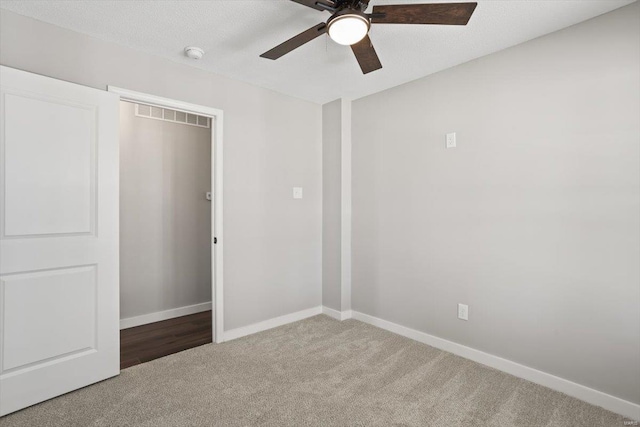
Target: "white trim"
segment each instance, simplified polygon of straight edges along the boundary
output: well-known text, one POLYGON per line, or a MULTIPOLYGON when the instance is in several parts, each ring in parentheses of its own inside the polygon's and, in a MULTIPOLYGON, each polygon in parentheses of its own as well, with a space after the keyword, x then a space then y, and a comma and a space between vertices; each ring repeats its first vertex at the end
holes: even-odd
POLYGON ((341 100, 341 308, 342 311, 351 309, 351 227, 352 205, 352 145, 351 122, 351 101, 343 98, 341 100))
POLYGON ((325 306, 323 306, 322 309, 322 313, 337 320, 341 321, 346 320, 352 318, 352 311, 350 310, 342 311, 335 310, 325 306))
POLYGON ((342 320, 342 314, 340 311, 329 308, 330 307, 323 306, 322 309, 322 314, 324 314, 337 320, 342 320))
POLYGON ((223 341, 224 332, 223 253, 224 249, 223 226, 223 111, 218 109, 128 90, 109 85, 107 91, 120 95, 121 100, 144 103, 150 105, 174 109, 209 117, 213 120, 211 136, 212 140, 212 185, 213 192, 212 231, 217 240, 217 244, 212 246, 212 292, 214 304, 212 308, 213 310, 212 327, 213 341, 219 343, 223 341))
POLYGON ((224 332, 224 340, 225 342, 267 330, 318 315, 322 313, 322 306, 318 306, 304 310, 281 316, 260 322, 228 331, 224 332))
POLYGON ((212 138, 215 138, 215 145, 212 151, 212 164, 214 165, 215 173, 212 186, 214 189, 214 212, 212 220, 212 231, 217 239, 217 244, 213 245, 214 259, 212 263, 213 272, 212 293, 215 299, 213 330, 214 342, 219 343, 223 342, 224 338, 224 288, 223 259, 224 247, 223 224, 223 114, 220 110, 220 114, 215 117, 212 129, 215 129, 215 137, 213 137, 214 132, 212 130, 212 138))
POLYGON ((380 328, 471 360, 552 389, 635 420, 640 420, 640 405, 622 399, 573 382, 536 369, 447 340, 375 317, 355 311, 353 311, 353 318, 380 328))
POLYGON ((202 312, 211 310, 212 306, 212 302, 207 302, 198 304, 171 309, 159 312, 156 312, 138 316, 126 318, 120 320, 120 330, 151 323, 202 312))

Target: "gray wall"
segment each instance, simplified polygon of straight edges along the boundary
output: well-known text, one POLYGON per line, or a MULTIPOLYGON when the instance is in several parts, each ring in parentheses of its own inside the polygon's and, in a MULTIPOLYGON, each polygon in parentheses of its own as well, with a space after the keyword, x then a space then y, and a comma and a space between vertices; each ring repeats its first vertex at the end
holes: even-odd
POLYGON ((527 365, 640 404, 640 280, 639 273, 640 163, 640 4, 636 3, 565 30, 353 102, 353 309, 527 365), (457 320, 457 303, 470 304, 469 322, 457 320), (445 133, 457 132, 458 148, 445 150, 445 133))
POLYGON ((211 203, 204 195, 211 190, 211 129, 135 116, 135 104, 121 101, 120 112, 120 319, 211 301, 211 203))
POLYGON ((110 85, 217 108, 224 110, 224 221, 225 329, 231 329, 316 306, 321 305, 322 235, 322 185, 321 106, 209 73, 201 70, 90 37, 3 10, 0 14, 0 64, 100 89, 110 85), (293 186, 304 187, 304 200, 292 200, 293 186))
POLYGON ((341 100, 340 99, 323 105, 322 109, 323 179, 323 235, 322 284, 322 301, 324 306, 340 311, 342 310, 341 293, 341 147, 342 133, 341 100))

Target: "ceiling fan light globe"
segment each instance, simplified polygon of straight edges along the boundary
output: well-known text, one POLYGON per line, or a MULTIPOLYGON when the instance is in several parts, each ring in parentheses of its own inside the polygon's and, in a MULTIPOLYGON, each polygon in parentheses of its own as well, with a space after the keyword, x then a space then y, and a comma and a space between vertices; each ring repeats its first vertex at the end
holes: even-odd
POLYGON ((352 45, 357 43, 363 39, 368 33, 370 25, 369 21, 364 17, 357 14, 344 14, 332 19, 328 24, 328 33, 332 40, 341 45, 352 45))

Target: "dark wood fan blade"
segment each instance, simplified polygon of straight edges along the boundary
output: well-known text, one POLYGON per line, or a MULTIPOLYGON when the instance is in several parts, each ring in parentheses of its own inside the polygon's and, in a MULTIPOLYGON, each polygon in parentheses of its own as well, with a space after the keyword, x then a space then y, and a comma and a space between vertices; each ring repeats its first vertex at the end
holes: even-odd
POLYGON ((379 59, 368 35, 363 40, 351 46, 351 48, 360 66, 363 73, 364 74, 380 69, 382 65, 379 59))
POLYGON ((335 2, 331 0, 290 0, 295 2, 309 7, 321 11, 335 9, 335 2))
POLYGON ((327 32, 327 27, 325 23, 321 23, 295 36, 261 55, 260 56, 264 58, 275 60, 323 34, 327 32))
POLYGON ((478 4, 474 2, 470 3, 451 3, 429 4, 389 5, 374 6, 371 18, 371 23, 402 24, 429 24, 452 25, 466 25, 478 4))

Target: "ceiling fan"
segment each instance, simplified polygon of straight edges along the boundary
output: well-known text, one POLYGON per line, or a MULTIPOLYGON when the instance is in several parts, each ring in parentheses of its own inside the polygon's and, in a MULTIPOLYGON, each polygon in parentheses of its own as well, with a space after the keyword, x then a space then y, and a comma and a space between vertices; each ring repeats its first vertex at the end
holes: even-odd
POLYGON ((368 6, 369 0, 290 0, 320 11, 328 11, 332 13, 331 17, 325 22, 319 24, 299 34, 261 55, 264 58, 275 60, 323 34, 328 33, 330 38, 337 43, 350 46, 364 74, 383 68, 368 35, 371 24, 424 24, 447 25, 466 25, 477 6, 476 2, 390 5, 373 6, 372 13, 364 13, 368 6))

